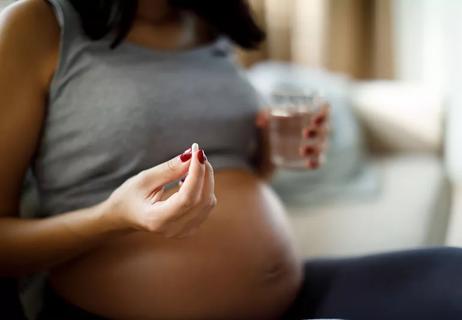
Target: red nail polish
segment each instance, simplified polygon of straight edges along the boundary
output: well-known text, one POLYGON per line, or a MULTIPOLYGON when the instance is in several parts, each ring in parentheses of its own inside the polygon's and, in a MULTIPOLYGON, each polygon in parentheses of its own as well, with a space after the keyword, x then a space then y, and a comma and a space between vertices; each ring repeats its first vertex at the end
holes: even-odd
POLYGON ((184 154, 180 155, 180 158, 182 162, 186 162, 191 159, 192 155, 192 153, 188 152, 190 153, 182 153, 184 154))
POLYGON ((198 159, 201 164, 204 164, 207 158, 203 149, 200 149, 198 153, 198 159))
POLYGON ((325 116, 321 116, 319 117, 316 119, 315 119, 314 123, 318 126, 322 125, 325 122, 326 118, 325 116))
POLYGON ((309 161, 309 166, 311 169, 315 169, 319 168, 320 164, 320 163, 317 159, 313 159, 309 161))
POLYGON ((304 151, 305 153, 305 155, 313 155, 315 151, 316 150, 312 147, 308 146, 309 147, 306 147, 304 151))
POLYGON ((309 130, 308 133, 308 137, 311 138, 316 138, 318 134, 316 130, 309 130))

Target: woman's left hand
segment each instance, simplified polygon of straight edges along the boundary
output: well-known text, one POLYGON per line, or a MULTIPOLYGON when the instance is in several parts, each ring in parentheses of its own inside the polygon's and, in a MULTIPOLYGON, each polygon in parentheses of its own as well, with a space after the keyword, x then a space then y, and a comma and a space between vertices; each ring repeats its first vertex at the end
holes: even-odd
MULTIPOLYGON (((316 114, 311 118, 310 122, 306 124, 301 133, 304 139, 308 141, 307 145, 299 150, 300 156, 305 157, 307 161, 306 164, 307 169, 315 170, 321 167, 325 161, 325 154, 328 147, 330 128, 330 108, 328 104, 324 104, 316 114)), ((256 121, 256 125, 259 130, 259 149, 256 161, 258 169, 263 177, 267 177, 271 175, 275 168, 271 161, 268 126, 269 120, 269 114, 267 110, 262 110, 257 114, 256 121)))
POLYGON ((309 143, 304 147, 300 148, 299 152, 301 156, 305 157, 307 160, 307 168, 312 169, 318 169, 325 161, 325 154, 327 150, 329 140, 330 128, 330 108, 328 104, 324 104, 317 113, 313 116, 308 124, 302 131, 303 138, 308 140, 309 143))

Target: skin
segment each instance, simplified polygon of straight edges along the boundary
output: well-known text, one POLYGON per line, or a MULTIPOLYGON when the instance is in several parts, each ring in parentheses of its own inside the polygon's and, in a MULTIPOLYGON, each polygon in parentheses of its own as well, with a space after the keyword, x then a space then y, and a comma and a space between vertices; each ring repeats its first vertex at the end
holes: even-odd
MULTIPOLYGON (((51 8, 43 0, 23 0, 4 10, 0 16, 0 87, 5 94, 0 95, 0 154, 7 155, 0 158, 0 276, 15 276, 48 269, 52 269, 51 282, 57 292, 73 303, 93 312, 113 318, 162 319, 187 317, 210 318, 228 317, 239 318, 272 318, 281 313, 294 297, 300 282, 300 264, 292 244, 282 205, 261 178, 269 177, 274 169, 268 161, 267 116, 264 112, 257 116, 256 124, 260 129, 260 150, 256 174, 239 170, 224 170, 214 173, 209 162, 201 163, 195 145, 188 161, 182 162, 179 156, 134 176, 114 191, 108 199, 97 205, 43 219, 18 219, 22 180, 37 148, 44 121, 47 95, 59 56, 59 27, 51 8), (187 174, 185 184, 164 193, 162 187, 165 183, 179 179, 187 174)), ((211 40, 202 22, 198 20, 195 43, 179 44, 181 26, 177 15, 162 1, 140 1, 140 10, 128 40, 151 48, 184 50, 211 40)), ((321 164, 328 129, 328 110, 324 109, 307 125, 306 132, 316 130, 318 139, 313 152, 300 151, 307 159, 308 167, 315 168, 321 164)))

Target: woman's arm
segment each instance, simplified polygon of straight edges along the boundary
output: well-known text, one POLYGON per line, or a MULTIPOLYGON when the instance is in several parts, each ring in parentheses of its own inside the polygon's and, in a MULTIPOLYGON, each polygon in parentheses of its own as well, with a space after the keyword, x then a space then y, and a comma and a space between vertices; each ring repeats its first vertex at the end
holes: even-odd
POLYGON ((17 218, 21 190, 23 179, 37 145, 44 117, 47 86, 51 78, 56 62, 59 39, 59 30, 53 15, 45 1, 27 0, 8 7, 0 16, 0 189, 0 275, 19 274, 45 268, 76 255, 114 234, 114 227, 105 223, 100 206, 81 210, 52 218, 40 220, 23 220, 17 218))
POLYGON ((151 231, 167 237, 176 237, 192 234, 204 221, 215 204, 213 173, 212 168, 196 145, 183 156, 178 156, 151 169, 146 170, 125 182, 107 200, 95 206, 43 219, 21 219, 17 218, 23 178, 37 146, 44 119, 44 112, 48 87, 56 64, 59 41, 59 29, 52 12, 44 0, 25 0, 11 6, 0 15, 0 204, 0 276, 20 275, 45 269, 76 256, 117 235, 134 230, 151 231), (180 190, 165 200, 161 200, 162 185, 183 177, 188 172, 188 177, 180 190))
POLYGON ((0 275, 5 276, 21 275, 37 271, 43 270, 72 258, 102 242, 114 236, 128 231, 128 229, 120 228, 111 222, 108 216, 103 209, 103 204, 91 208, 79 210, 50 218, 40 219, 20 219, 16 217, 0 217, 0 275))

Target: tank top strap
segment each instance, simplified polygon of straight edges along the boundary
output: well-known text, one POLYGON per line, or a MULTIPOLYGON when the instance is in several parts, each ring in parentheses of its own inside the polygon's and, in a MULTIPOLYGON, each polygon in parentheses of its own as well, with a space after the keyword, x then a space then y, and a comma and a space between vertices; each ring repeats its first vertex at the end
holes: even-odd
POLYGON ((54 90, 57 86, 57 82, 59 82, 67 72, 74 58, 77 56, 83 45, 89 41, 84 34, 79 15, 77 11, 69 0, 47 0, 52 7, 61 30, 60 33, 60 44, 58 65, 55 71, 50 90, 50 94, 54 94, 54 90))
POLYGON ((69 0, 47 0, 52 6, 54 10, 59 24, 62 30, 61 31, 65 39, 69 39, 78 35, 81 35, 81 27, 79 15, 69 0))

